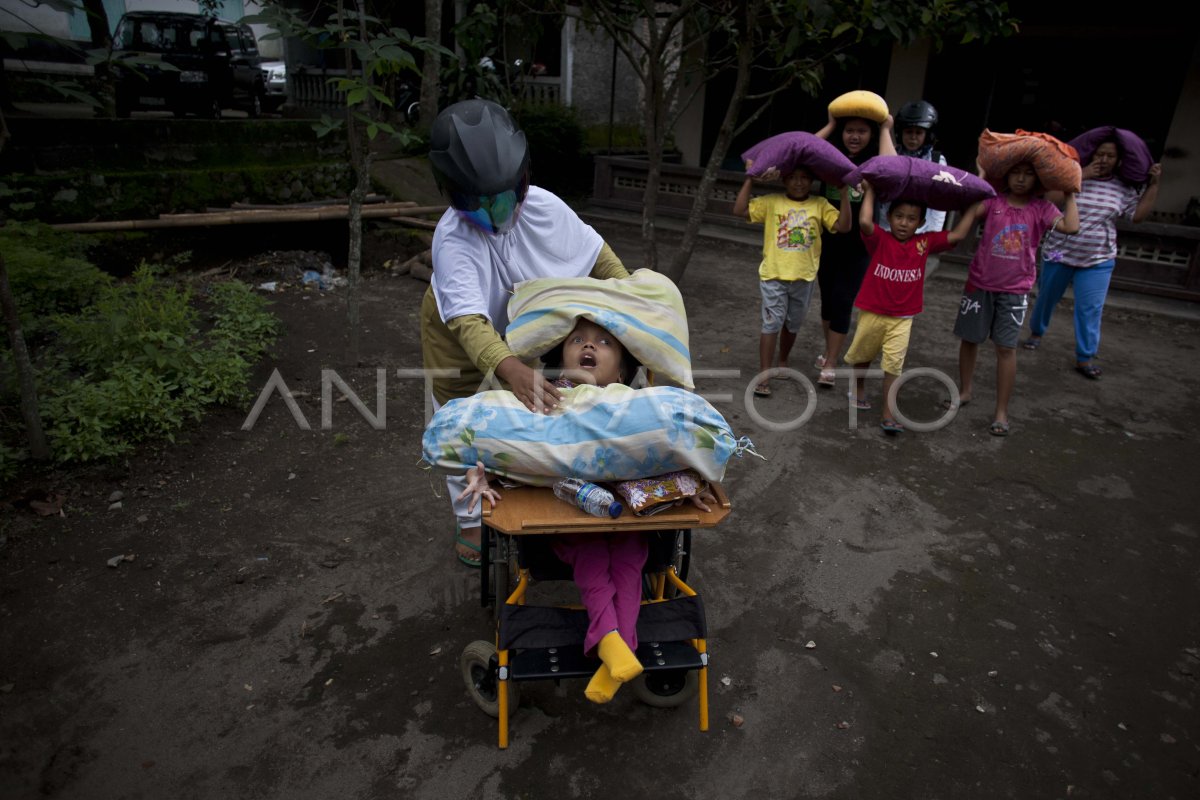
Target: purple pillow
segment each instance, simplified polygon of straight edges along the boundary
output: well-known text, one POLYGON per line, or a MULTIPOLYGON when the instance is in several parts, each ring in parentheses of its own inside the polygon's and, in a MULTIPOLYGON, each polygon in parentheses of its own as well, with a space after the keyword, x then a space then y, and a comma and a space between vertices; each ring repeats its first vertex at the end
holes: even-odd
POLYGON ((1119 151, 1120 162, 1116 170, 1117 175, 1127 184, 1138 185, 1148 182, 1149 170, 1154 161, 1147 144, 1133 132, 1111 126, 1103 126, 1089 130, 1069 142, 1078 152, 1081 163, 1085 165, 1090 161, 1099 145, 1110 140, 1115 140, 1119 151))
POLYGON ((880 201, 887 202, 901 197, 925 204, 928 208, 947 211, 963 209, 975 202, 995 196, 995 190, 988 182, 961 169, 904 155, 888 156, 873 156, 847 176, 847 182, 856 186, 864 177, 869 181, 880 201))
POLYGON ((809 133, 796 131, 778 134, 754 145, 742 154, 742 160, 754 162, 747 172, 750 177, 757 177, 772 168, 778 169, 781 176, 785 176, 799 166, 807 167, 818 179, 829 185, 840 186, 845 184, 846 175, 854 169, 854 164, 840 151, 827 141, 809 133))

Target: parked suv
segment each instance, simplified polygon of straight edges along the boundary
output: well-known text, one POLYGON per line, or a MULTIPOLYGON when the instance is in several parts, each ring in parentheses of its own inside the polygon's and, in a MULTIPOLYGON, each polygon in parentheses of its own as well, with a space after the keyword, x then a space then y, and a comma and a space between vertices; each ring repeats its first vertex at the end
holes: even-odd
POLYGON ((135 109, 170 110, 177 116, 192 113, 219 119, 223 108, 238 108, 255 117, 261 112, 266 92, 262 62, 253 33, 250 27, 199 15, 171 12, 129 12, 122 17, 115 32, 112 48, 116 78, 115 99, 117 116, 126 117, 135 109))

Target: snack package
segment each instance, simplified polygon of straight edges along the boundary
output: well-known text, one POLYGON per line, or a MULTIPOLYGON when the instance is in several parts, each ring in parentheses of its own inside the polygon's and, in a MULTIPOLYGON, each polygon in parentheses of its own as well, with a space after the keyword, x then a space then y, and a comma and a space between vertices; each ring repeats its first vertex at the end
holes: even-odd
POLYGON ((691 469, 667 473, 653 477, 616 482, 614 485, 627 507, 639 516, 649 516, 670 507, 679 501, 700 494, 708 488, 708 483, 696 472, 691 469))

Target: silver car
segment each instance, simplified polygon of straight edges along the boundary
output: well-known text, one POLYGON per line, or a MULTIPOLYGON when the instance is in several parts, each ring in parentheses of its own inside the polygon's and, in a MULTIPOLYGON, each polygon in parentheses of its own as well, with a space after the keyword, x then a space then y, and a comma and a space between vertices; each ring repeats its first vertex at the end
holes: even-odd
POLYGON ((286 64, 282 61, 268 61, 261 64, 265 87, 265 96, 263 100, 263 107, 265 111, 275 111, 287 101, 287 85, 286 64))

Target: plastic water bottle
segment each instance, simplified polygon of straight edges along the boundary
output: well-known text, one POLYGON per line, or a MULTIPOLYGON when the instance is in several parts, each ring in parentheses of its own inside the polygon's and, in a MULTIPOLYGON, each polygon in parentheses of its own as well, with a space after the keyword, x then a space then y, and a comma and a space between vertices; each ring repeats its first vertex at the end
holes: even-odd
POLYGON ((574 505, 591 515, 598 517, 617 517, 622 513, 623 507, 614 497, 612 493, 596 484, 576 478, 563 478, 553 485, 554 493, 559 499, 574 505))

